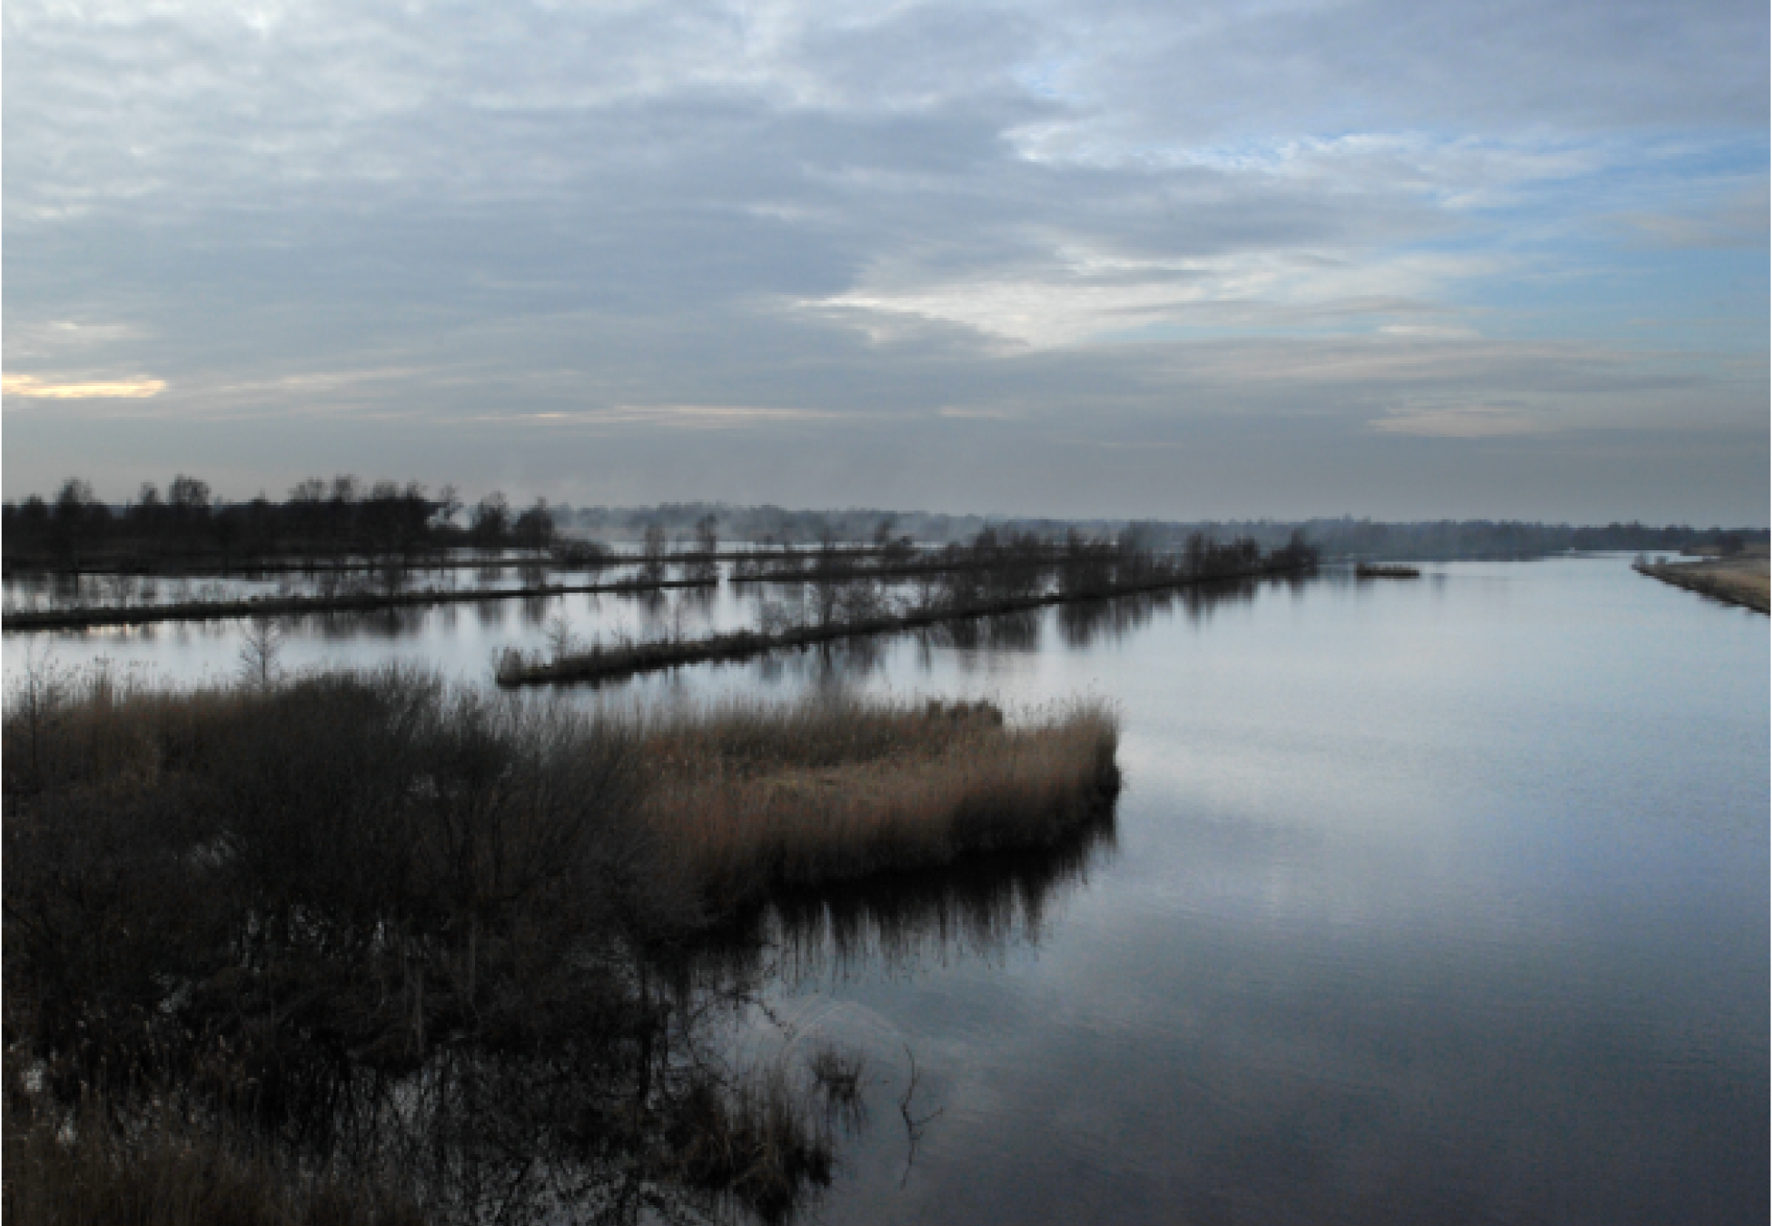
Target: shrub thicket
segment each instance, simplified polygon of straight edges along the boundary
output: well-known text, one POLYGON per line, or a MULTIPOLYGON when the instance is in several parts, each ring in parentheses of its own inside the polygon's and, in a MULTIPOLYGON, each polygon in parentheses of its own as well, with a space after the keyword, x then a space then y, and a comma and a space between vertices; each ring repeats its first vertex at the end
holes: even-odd
POLYGON ((733 1076, 703 1056, 698 1020, 747 984, 696 982, 683 973, 689 937, 773 892, 1062 838, 1115 788, 1113 718, 1093 707, 1014 727, 991 707, 821 701, 618 713, 451 685, 412 670, 307 674, 278 683, 171 690, 129 684, 99 670, 71 678, 33 666, 9 694, 4 717, 5 1001, 9 1089, 29 1105, 7 1142, 54 1190, 59 1173, 136 1172, 176 1201, 185 1176, 260 1182, 298 1220, 317 1204, 300 1172, 320 1162, 346 1199, 399 1171, 417 1203, 478 1212, 521 1187, 535 1206, 562 1194, 620 1215, 720 1198, 772 1216, 830 1177, 830 1128, 774 1069, 733 1076), (161 1144, 173 1118, 189 1152, 161 1144), (279 1167, 262 1153, 300 1155, 279 1167))

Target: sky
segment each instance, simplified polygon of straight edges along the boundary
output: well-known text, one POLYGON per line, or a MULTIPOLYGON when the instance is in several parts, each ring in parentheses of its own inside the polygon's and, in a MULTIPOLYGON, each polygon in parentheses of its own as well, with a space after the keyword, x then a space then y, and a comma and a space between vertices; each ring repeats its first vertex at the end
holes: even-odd
POLYGON ((190 471, 228 497, 281 496, 301 477, 347 472, 586 505, 695 500, 1060 516, 1492 518, 1768 523, 1768 9, 1763 0, 1354 0, 1179 4, 1169 0, 1031 0, 1010 4, 819 0, 736 4, 6 0, 3 29, 3 470, 7 498, 81 475, 109 500, 190 471))

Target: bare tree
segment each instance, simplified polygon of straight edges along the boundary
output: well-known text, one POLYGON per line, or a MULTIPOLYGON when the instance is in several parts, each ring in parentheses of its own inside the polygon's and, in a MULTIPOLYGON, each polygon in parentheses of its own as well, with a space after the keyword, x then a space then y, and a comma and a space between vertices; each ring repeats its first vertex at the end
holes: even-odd
POLYGON ((464 508, 456 487, 452 484, 446 484, 439 491, 433 523, 440 527, 453 527, 456 515, 464 508))
POLYGON ((562 610, 555 613, 546 623, 545 634, 551 659, 555 661, 563 660, 577 653, 580 647, 579 640, 573 632, 571 622, 562 610))
POLYGON ((509 504, 502 492, 496 490, 481 499, 472 512, 471 532, 476 544, 489 548, 502 544, 509 532, 510 522, 509 504))
POLYGON ((238 655, 240 675, 245 682, 262 690, 269 690, 282 672, 279 661, 284 639, 282 628, 273 617, 256 616, 249 619, 246 625, 238 655))
POLYGON ((664 562, 667 540, 665 529, 660 523, 654 522, 647 526, 644 533, 643 542, 644 571, 648 581, 657 582, 663 579, 665 568, 664 562))

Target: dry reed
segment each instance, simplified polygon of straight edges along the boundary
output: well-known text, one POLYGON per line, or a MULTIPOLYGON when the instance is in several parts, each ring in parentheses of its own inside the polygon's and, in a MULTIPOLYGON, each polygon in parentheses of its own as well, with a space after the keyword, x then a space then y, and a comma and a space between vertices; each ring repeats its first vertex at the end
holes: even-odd
POLYGON ((640 812, 666 858, 697 888, 716 915, 754 901, 774 888, 814 886, 889 871, 942 865, 965 853, 1047 845, 1075 829, 1118 791, 1117 719, 1100 703, 1075 703, 1008 725, 992 706, 826 700, 773 709, 737 704, 653 729, 640 743, 646 788, 640 812))

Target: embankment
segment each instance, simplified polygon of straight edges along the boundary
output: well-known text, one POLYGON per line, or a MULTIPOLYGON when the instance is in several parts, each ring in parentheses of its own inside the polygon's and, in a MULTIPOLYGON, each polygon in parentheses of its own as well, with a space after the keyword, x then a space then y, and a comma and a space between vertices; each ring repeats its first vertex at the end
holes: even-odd
POLYGON ((718 579, 632 581, 583 585, 547 585, 510 589, 428 590, 393 594, 358 593, 329 597, 274 598, 115 607, 94 607, 7 613, 0 617, 0 626, 7 632, 137 625, 174 621, 225 620, 258 617, 286 617, 317 613, 374 611, 385 609, 513 599, 532 599, 574 594, 634 594, 675 589, 717 587, 718 579))

